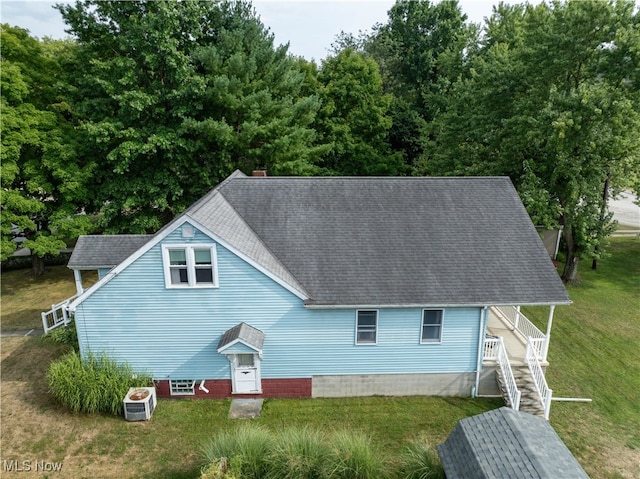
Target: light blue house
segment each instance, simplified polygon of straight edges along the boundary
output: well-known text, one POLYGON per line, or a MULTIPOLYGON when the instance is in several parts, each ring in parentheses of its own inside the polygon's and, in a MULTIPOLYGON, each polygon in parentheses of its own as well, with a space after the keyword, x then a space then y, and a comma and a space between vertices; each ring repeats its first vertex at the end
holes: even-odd
POLYGON ((76 274, 78 295, 64 305, 75 322, 82 354, 103 352, 153 376, 160 396, 213 397, 252 395, 267 397, 328 397, 370 395, 471 395, 478 391, 487 359, 485 339, 492 306, 549 305, 569 304, 568 296, 509 178, 311 178, 247 177, 238 171, 154 235, 83 236, 79 240, 69 264, 76 274), (81 270, 100 270, 99 282, 83 290, 81 270))

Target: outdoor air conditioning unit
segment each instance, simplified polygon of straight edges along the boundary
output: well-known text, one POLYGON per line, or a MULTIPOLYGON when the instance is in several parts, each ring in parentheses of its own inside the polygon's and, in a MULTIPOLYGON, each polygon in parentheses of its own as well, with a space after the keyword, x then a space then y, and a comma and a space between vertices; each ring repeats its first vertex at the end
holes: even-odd
POLYGON ((128 421, 136 421, 149 420, 157 404, 156 392, 155 387, 139 387, 137 388, 130 388, 124 399, 124 409, 125 419, 128 421))

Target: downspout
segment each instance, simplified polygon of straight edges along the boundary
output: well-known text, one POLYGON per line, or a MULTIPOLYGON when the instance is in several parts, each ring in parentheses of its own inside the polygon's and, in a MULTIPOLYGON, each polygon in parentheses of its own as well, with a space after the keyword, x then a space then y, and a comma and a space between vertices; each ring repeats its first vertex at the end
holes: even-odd
POLYGON ((82 284, 82 279, 80 270, 74 269, 73 271, 74 277, 77 292, 78 296, 84 292, 82 284))
POLYGON ((475 398, 477 395, 479 387, 480 374, 481 372, 484 353, 484 344, 485 330, 486 320, 488 312, 488 306, 484 306, 480 315, 479 333, 478 346, 478 350, 476 370, 475 384, 472 390, 471 396, 475 398))

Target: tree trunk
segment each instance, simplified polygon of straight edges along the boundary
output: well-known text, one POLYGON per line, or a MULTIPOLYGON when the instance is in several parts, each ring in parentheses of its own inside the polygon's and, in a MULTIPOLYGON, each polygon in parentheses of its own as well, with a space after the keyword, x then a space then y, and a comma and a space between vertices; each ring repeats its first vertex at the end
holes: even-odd
POLYGON ((578 273, 578 264, 580 258, 576 256, 567 254, 567 258, 562 275, 562 279, 565 283, 570 284, 579 284, 578 273))
POLYGON ((32 274, 35 276, 40 276, 44 274, 45 265, 44 262, 44 258, 33 254, 31 255, 32 265, 32 274))
MULTIPOLYGON (((610 178, 610 174, 608 172, 607 174, 604 185, 602 198, 603 202, 601 208, 601 223, 603 223, 607 210, 608 202, 608 198, 610 178)), ((597 267, 597 258, 593 258, 591 269, 596 271, 597 267)), ((597 254, 599 250, 599 246, 597 244, 595 247, 595 253, 597 254)))
POLYGON ((565 233, 566 251, 566 260, 563 272, 561 278, 565 283, 572 284, 576 284, 579 282, 578 277, 578 268, 579 258, 575 253, 575 247, 573 239, 573 233, 572 224, 566 224, 564 229, 565 233))

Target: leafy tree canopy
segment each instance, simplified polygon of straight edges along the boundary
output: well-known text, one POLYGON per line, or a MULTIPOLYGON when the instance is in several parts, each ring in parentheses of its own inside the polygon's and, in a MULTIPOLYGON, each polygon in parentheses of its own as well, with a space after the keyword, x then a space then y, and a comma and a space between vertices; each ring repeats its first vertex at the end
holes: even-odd
POLYGON ((456 83, 447 111, 436 121, 438 144, 435 160, 428 167, 436 174, 507 174, 513 179, 534 221, 549 226, 563 225, 566 242, 566 266, 562 276, 568 282, 577 281, 577 266, 580 259, 600 255, 599 246, 611 231, 611 216, 606 213, 606 202, 610 186, 626 184, 640 171, 640 114, 638 68, 640 45, 639 17, 631 1, 573 0, 535 6, 498 6, 488 24, 483 45, 472 63, 472 76, 456 83))
POLYGON ((109 232, 141 233, 155 231, 237 168, 247 171, 260 167, 277 174, 309 174, 315 172, 314 162, 322 148, 313 145, 316 134, 309 127, 319 106, 318 98, 299 95, 305 76, 287 54, 286 47, 274 47, 273 38, 260 22, 249 4, 242 2, 165 1, 161 2, 108 2, 89 0, 58 7, 79 44, 79 54, 86 71, 75 80, 77 110, 82 116, 82 125, 89 147, 87 151, 99 164, 96 177, 101 225, 109 232))
POLYGON ((25 240, 23 244, 31 250, 35 274, 41 274, 43 270, 42 256, 56 253, 66 245, 65 240, 71 240, 91 229, 91 221, 82 213, 82 206, 87 200, 87 191, 84 186, 91 173, 91 167, 79 164, 76 160, 73 126, 68 120, 68 106, 59 90, 59 83, 64 76, 55 55, 73 49, 73 44, 62 42, 40 42, 29 36, 26 30, 3 25, 0 30, 1 38, 1 130, 2 142, 1 255, 3 260, 13 254, 18 244, 13 240, 18 236, 25 240))
POLYGON ((400 154, 392 154, 388 141, 388 132, 391 125, 391 118, 388 114, 392 96, 383 94, 382 81, 376 61, 350 49, 346 49, 324 61, 318 75, 322 105, 316 124, 321 140, 331 144, 331 150, 323 156, 321 164, 326 173, 344 175, 391 175, 404 174, 404 166, 400 154))

